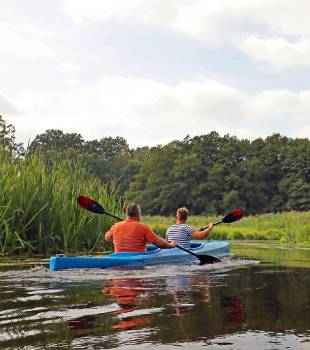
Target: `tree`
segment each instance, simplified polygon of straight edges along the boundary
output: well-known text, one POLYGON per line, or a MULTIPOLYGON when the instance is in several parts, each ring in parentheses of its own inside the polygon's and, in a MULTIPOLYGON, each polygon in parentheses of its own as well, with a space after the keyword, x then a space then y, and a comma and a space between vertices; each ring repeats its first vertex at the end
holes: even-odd
POLYGON ((6 151, 10 152, 17 156, 21 156, 24 155, 24 149, 22 144, 20 143, 16 143, 15 140, 15 127, 11 124, 7 124, 3 117, 0 114, 0 147, 6 151))
POLYGON ((82 150, 85 142, 80 134, 74 133, 64 133, 63 131, 54 129, 49 129, 44 133, 36 136, 33 142, 30 144, 28 152, 32 153, 38 150, 43 151, 41 152, 56 151, 61 152, 65 150, 70 149, 82 150))
POLYGON ((101 156, 105 160, 110 161, 121 155, 125 155, 130 156, 130 150, 126 140, 124 138, 116 136, 115 138, 111 137, 103 137, 100 141, 96 140, 89 141, 85 143, 85 147, 84 148, 86 152, 91 153, 95 153, 101 156))

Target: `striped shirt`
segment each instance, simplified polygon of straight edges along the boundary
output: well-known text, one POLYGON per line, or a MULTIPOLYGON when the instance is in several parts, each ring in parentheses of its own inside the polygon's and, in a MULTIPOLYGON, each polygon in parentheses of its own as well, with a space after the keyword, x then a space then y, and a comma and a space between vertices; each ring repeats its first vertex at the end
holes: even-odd
POLYGON ((189 248, 190 246, 191 235, 195 230, 192 226, 185 224, 172 224, 168 229, 166 233, 166 238, 169 242, 174 241, 178 243, 181 246, 185 248, 189 248))

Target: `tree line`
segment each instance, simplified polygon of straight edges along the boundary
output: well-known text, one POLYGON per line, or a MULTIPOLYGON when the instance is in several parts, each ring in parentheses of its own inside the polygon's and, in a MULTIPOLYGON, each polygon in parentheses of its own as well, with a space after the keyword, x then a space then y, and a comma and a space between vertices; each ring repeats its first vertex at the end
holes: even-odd
POLYGON ((52 160, 55 152, 72 161, 79 159, 88 172, 99 178, 105 183, 109 183, 110 190, 116 191, 126 201, 139 202, 145 214, 173 215, 177 207, 187 206, 192 214, 222 214, 236 207, 243 208, 248 214, 294 210, 303 211, 310 210, 310 140, 306 138, 290 138, 277 134, 253 140, 241 139, 228 135, 220 136, 215 130, 205 135, 190 137, 154 147, 143 147, 131 149, 123 137, 104 137, 99 140, 86 141, 79 133, 65 133, 60 130, 48 130, 34 139, 26 150, 19 144, 15 143, 15 129, 0 117, 0 146, 5 147, 20 157, 28 157, 37 152, 44 153, 47 162, 52 160))

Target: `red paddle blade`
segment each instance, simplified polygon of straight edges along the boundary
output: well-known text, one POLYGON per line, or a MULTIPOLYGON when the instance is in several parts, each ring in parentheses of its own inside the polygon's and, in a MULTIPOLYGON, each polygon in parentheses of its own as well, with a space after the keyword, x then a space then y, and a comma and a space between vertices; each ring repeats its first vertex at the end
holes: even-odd
POLYGON ((105 211, 103 207, 98 203, 92 199, 86 196, 79 196, 77 199, 78 205, 82 208, 90 211, 97 214, 105 214, 105 211))
POLYGON ((223 218, 222 222, 225 223, 229 223, 237 221, 239 221, 243 216, 244 215, 242 210, 238 209, 232 211, 223 218))

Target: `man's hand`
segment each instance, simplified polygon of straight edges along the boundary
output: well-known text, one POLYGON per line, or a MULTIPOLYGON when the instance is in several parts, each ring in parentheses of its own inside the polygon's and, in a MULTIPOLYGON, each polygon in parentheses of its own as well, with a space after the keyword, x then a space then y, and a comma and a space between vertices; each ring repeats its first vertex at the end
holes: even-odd
POLYGON ((208 226, 208 231, 210 232, 212 229, 214 225, 212 224, 214 223, 209 223, 208 226))
POLYGON ((173 241, 171 241, 170 244, 171 247, 174 248, 177 246, 177 242, 173 241))
POLYGON ((170 249, 176 247, 177 243, 173 241, 170 243, 163 239, 158 236, 157 235, 157 239, 152 243, 155 245, 160 248, 165 249, 170 249))

